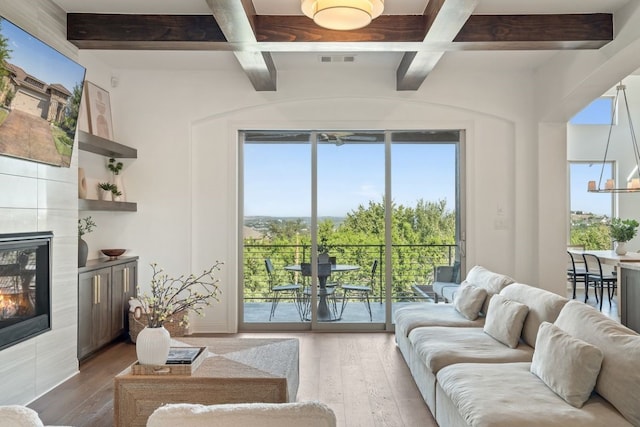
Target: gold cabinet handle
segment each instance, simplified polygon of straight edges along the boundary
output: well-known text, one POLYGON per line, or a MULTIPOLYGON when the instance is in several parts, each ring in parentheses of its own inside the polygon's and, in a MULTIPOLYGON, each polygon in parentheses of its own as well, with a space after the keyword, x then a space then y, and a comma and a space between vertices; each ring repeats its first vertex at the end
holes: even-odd
POLYGON ((101 277, 99 274, 97 277, 97 285, 98 289, 97 298, 97 303, 100 304, 101 302, 101 277))
POLYGON ((98 304, 98 299, 97 301, 98 295, 98 277, 100 276, 94 275, 93 278, 93 304, 96 305, 98 304))

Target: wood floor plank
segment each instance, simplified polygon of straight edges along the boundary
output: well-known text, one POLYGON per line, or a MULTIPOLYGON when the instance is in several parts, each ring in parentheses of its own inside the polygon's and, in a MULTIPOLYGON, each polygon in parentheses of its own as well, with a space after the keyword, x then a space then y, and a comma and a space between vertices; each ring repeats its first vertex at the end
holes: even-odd
MULTIPOLYGON (((300 382, 297 400, 321 400, 335 411, 339 427, 433 427, 437 426, 416 387, 400 353, 395 345, 393 334, 377 333, 249 333, 230 335, 211 335, 207 336, 298 338, 300 343, 300 382)), ((113 377, 135 361, 135 345, 123 342, 111 346, 81 365, 80 373, 32 403, 30 407, 38 411, 45 424, 56 425, 71 425, 79 427, 108 427, 113 425, 113 377)))

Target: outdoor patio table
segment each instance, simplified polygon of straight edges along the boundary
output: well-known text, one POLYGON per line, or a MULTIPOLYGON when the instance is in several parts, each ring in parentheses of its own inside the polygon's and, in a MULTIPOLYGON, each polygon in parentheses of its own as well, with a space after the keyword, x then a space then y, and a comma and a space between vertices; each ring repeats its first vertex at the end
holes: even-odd
MULTIPOLYGON (((326 284, 329 276, 325 275, 319 275, 318 278, 319 289, 318 296, 318 306, 317 315, 318 321, 326 321, 339 320, 335 315, 334 317, 328 307, 327 300, 326 284)), ((361 267, 357 265, 339 264, 331 264, 331 274, 341 272, 357 271, 361 267)), ((301 272, 303 267, 299 264, 289 265, 284 267, 285 270, 295 272, 301 272)))

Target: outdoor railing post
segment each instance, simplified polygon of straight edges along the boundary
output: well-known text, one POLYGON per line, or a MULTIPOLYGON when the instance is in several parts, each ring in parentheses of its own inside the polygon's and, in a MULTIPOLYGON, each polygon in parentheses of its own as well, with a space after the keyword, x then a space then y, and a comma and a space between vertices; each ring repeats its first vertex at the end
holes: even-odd
POLYGON ((384 303, 383 302, 383 290, 382 292, 383 285, 382 276, 383 278, 382 271, 382 266, 383 246, 379 244, 379 252, 378 256, 380 267, 378 272, 379 278, 379 292, 380 304, 384 303))

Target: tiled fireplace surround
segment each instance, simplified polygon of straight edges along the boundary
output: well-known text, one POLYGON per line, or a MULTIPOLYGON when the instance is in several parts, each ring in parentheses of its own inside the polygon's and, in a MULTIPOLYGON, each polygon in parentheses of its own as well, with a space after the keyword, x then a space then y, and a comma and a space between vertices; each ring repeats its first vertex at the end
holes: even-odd
MULTIPOLYGON (((26 404, 76 373, 78 369, 77 350, 77 174, 78 152, 75 147, 70 168, 61 168, 0 156, 0 233, 10 233, 52 231, 54 235, 52 246, 52 280, 51 284, 52 330, 0 351, 0 376, 3 380, 0 404, 26 404)), ((0 14, 73 59, 78 56, 75 48, 65 40, 65 14, 51 3, 43 0, 30 2, 0 1, 0 14)))

